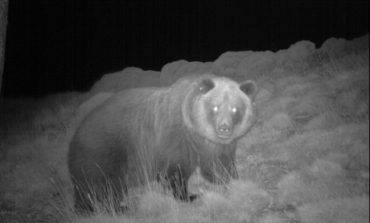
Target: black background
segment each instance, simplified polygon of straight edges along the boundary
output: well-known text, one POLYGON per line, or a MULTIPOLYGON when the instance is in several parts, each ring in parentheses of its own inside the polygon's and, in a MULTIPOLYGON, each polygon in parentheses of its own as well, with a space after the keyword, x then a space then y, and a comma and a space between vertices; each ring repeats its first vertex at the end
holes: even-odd
POLYGON ((70 90, 86 90, 105 73, 116 71, 128 66, 135 66, 143 69, 158 70, 167 63, 180 59, 191 61, 212 61, 225 51, 262 50, 273 50, 284 49, 293 43, 303 39, 313 41, 318 48, 326 38, 337 37, 351 39, 368 33, 368 1, 351 0, 345 1, 332 0, 328 1, 263 1, 259 0, 231 1, 173 1, 152 0, 148 1, 132 0, 99 1, 95 0, 10 0, 9 7, 8 27, 2 95, 6 97, 38 96, 70 90))

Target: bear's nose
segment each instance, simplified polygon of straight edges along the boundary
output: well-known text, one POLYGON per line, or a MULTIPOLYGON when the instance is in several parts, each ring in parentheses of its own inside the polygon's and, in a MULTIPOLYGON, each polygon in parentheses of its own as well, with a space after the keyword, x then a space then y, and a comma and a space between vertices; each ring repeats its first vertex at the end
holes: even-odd
POLYGON ((224 123, 225 124, 221 124, 218 128, 219 131, 223 133, 229 133, 231 129, 230 126, 224 123))

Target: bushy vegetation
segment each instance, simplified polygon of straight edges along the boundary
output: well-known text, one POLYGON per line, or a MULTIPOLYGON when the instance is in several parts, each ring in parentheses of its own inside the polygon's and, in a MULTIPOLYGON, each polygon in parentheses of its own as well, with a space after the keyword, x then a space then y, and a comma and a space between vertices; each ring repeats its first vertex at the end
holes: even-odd
POLYGON ((310 42, 304 41, 293 44, 289 49, 276 52, 228 52, 212 63, 178 61, 165 65, 160 74, 148 72, 156 85, 170 85, 175 79, 188 73, 209 72, 230 77, 237 80, 254 79, 259 87, 256 103, 258 114, 256 126, 238 143, 237 163, 240 179, 223 186, 210 185, 197 173, 190 180, 190 191, 202 195, 192 203, 177 202, 166 190, 154 183, 132 191, 127 202, 128 208, 124 215, 114 213, 110 216, 100 209, 94 216, 77 216, 73 210, 72 188, 66 162, 69 141, 76 127, 86 114, 105 100, 116 90, 142 85, 136 81, 130 85, 119 85, 119 80, 125 80, 126 73, 134 80, 141 80, 146 76, 132 77, 136 75, 145 75, 145 71, 131 68, 105 77, 89 93, 66 93, 41 99, 6 100, 1 102, 0 115, 0 222, 133 222, 254 222, 258 223, 303 222, 369 222, 369 55, 368 36, 350 41, 330 39, 318 49, 310 42))

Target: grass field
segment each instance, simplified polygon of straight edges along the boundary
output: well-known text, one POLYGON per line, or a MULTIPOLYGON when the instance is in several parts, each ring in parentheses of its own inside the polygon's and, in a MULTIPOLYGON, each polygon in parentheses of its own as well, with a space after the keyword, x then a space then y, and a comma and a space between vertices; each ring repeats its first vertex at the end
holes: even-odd
MULTIPOLYGON (((369 55, 368 36, 350 41, 330 39, 317 49, 310 42, 304 41, 294 44, 288 49, 275 52, 228 52, 212 63, 190 63, 182 61, 169 64, 162 71, 157 82, 168 83, 168 76, 173 75, 173 79, 190 72, 195 73, 207 70, 237 79, 254 79, 259 87, 256 102, 258 112, 257 123, 248 135, 239 141, 237 153, 237 167, 240 178, 224 186, 215 186, 208 183, 197 173, 192 176, 189 187, 191 191, 202 195, 192 203, 179 203, 154 183, 132 193, 131 209, 124 215, 109 215, 99 212, 92 216, 78 217, 73 211, 72 187, 69 176, 66 161, 69 141, 77 125, 86 114, 112 94, 96 90, 92 93, 64 93, 40 99, 8 99, 1 102, 0 109, 0 222, 59 222, 92 223, 103 222, 115 223, 122 222, 205 222, 278 223, 282 222, 301 223, 339 222, 364 223, 369 222, 369 55)), ((99 82, 99 89, 107 89, 110 83, 99 82)), ((120 87, 116 83, 114 91, 120 87)))

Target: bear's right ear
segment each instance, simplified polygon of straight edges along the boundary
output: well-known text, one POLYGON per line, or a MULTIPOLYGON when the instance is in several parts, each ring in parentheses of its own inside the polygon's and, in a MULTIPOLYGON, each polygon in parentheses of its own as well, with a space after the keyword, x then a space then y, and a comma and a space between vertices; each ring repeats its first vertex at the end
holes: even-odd
POLYGON ((215 84, 212 79, 206 78, 207 79, 202 79, 199 84, 198 87, 199 91, 203 94, 207 93, 209 91, 215 87, 215 84))
POLYGON ((255 82, 249 80, 247 81, 246 81, 240 84, 239 88, 241 88, 239 89, 245 93, 245 94, 253 99, 254 99, 254 97, 257 91, 257 87, 255 83, 255 82))

